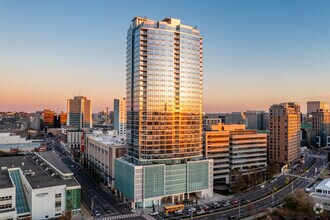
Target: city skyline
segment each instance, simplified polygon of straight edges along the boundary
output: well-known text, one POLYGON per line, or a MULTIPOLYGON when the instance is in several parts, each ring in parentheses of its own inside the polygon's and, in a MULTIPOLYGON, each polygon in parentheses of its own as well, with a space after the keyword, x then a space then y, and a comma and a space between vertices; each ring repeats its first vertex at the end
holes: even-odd
POLYGON ((181 19, 184 24, 196 26, 203 31, 204 43, 204 112, 220 112, 243 111, 249 109, 267 110, 272 104, 293 101, 299 102, 302 106, 302 112, 306 112, 306 100, 323 100, 330 103, 330 95, 326 83, 330 78, 327 74, 330 42, 328 25, 330 21, 330 17, 327 12, 330 6, 329 2, 291 1, 237 1, 235 5, 232 1, 211 1, 207 4, 197 1, 179 1, 175 6, 159 2, 141 5, 128 1, 120 2, 99 1, 93 4, 86 1, 72 2, 59 1, 55 2, 32 1, 26 2, 0 1, 0 27, 3 33, 0 37, 0 70, 2 78, 0 88, 1 111, 25 111, 32 112, 46 108, 59 112, 66 109, 66 99, 81 94, 93 100, 94 112, 113 108, 113 99, 125 97, 125 37, 128 29, 127 22, 137 15, 156 20, 165 17, 173 17, 181 19))

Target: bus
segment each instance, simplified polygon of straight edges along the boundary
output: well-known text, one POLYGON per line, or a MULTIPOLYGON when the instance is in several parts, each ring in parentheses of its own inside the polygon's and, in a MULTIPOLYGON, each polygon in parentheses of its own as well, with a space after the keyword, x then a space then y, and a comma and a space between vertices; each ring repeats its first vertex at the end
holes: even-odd
POLYGON ((179 210, 183 210, 184 209, 184 205, 182 204, 178 204, 180 205, 169 206, 165 206, 164 208, 164 212, 167 213, 171 213, 179 210))

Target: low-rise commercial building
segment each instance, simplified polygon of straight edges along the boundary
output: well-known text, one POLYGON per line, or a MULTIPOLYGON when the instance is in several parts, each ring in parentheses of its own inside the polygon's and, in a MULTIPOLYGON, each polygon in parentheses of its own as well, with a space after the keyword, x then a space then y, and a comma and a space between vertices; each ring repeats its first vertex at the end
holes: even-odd
POLYGON ((40 146, 41 142, 39 141, 26 140, 25 138, 22 138, 18 135, 14 135, 10 133, 0 133, 0 150, 5 152, 8 153, 15 153, 13 154, 21 153, 25 153, 34 151, 34 149, 40 146))
POLYGON ((309 195, 314 199, 315 203, 318 203, 322 205, 323 209, 330 211, 330 178, 324 180, 315 187, 315 191, 309 195))
POLYGON ((81 188, 78 182, 74 179, 73 174, 57 155, 52 152, 42 152, 27 156, 7 157, 1 158, 0 163, 1 170, 0 171, 0 219, 21 219, 25 217, 30 217, 33 219, 47 219, 58 218, 68 210, 75 211, 80 211, 81 192, 81 188))
POLYGON ((238 174, 247 175, 260 175, 265 171, 267 164, 267 134, 262 134, 255 130, 245 130, 245 124, 233 124, 229 125, 221 124, 211 126, 211 131, 206 131, 203 136, 204 150, 204 156, 209 159, 213 159, 214 163, 214 179, 216 184, 221 183, 226 183, 235 182, 238 174))
POLYGON ((112 131, 108 131, 104 133, 101 131, 94 131, 93 134, 86 137, 86 147, 84 157, 87 163, 88 170, 92 172, 97 172, 102 181, 109 186, 113 187, 115 185, 113 184, 115 169, 115 158, 119 158, 124 156, 126 152, 126 147, 125 143, 126 137, 125 135, 119 135, 117 130, 112 131))

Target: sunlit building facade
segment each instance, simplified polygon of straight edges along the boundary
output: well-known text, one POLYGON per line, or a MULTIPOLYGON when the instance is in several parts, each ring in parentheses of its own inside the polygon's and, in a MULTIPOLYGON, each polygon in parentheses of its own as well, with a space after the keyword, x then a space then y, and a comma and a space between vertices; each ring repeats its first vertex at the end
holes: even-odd
POLYGON ((75 126, 76 127, 80 129, 83 128, 91 128, 92 126, 92 104, 91 100, 87 99, 86 97, 80 96, 75 96, 74 99, 68 99, 67 102, 67 125, 75 126))
POLYGON ((242 175, 248 177, 245 179, 249 179, 249 176, 255 176, 256 178, 262 176, 267 166, 267 134, 258 133, 258 130, 246 130, 244 124, 223 124, 219 123, 218 125, 211 125, 211 130, 204 132, 203 140, 204 146, 204 153, 206 158, 213 159, 214 163, 214 177, 213 177, 215 184, 225 184, 235 182, 238 175, 242 175))
POLYGON ((307 114, 309 115, 322 109, 323 110, 329 110, 329 104, 324 102, 325 101, 307 101, 307 114))
POLYGON ((202 118, 203 70, 203 40, 198 29, 184 25, 177 19, 169 18, 159 21, 155 21, 145 18, 137 17, 133 19, 127 35, 127 72, 126 76, 127 134, 128 154, 126 159, 116 161, 116 186, 121 193, 128 199, 132 201, 133 207, 142 206, 159 205, 164 197, 171 197, 173 203, 189 197, 189 193, 194 193, 198 196, 212 196, 212 160, 202 160, 202 118), (139 184, 133 182, 138 179, 132 177, 129 181, 117 175, 120 169, 129 170, 135 175, 142 176, 143 183, 139 189, 135 189, 139 184), (122 187, 121 181, 131 183, 131 190, 122 187))
POLYGON ((122 99, 114 99, 114 130, 117 130, 119 134, 126 134, 126 99, 124 98, 120 98, 122 99))
POLYGON ((269 135, 268 154, 268 158, 269 162, 279 164, 286 164, 290 166, 296 164, 299 158, 300 146, 300 140, 301 118, 300 107, 299 103, 289 102, 291 103, 284 103, 272 105, 269 110, 270 117, 269 126, 269 135))
POLYGON ((52 126, 54 125, 54 122, 55 112, 49 109, 44 109, 43 113, 44 119, 44 121, 45 125, 52 126))

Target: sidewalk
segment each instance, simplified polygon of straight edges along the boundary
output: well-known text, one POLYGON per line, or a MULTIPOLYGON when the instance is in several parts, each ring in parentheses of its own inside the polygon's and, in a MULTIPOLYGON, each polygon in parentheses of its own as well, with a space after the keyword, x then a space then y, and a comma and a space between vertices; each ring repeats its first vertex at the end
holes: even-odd
POLYGON ((72 220, 92 220, 93 218, 90 213, 87 207, 84 206, 82 202, 81 204, 81 211, 80 213, 76 213, 72 216, 72 220))

